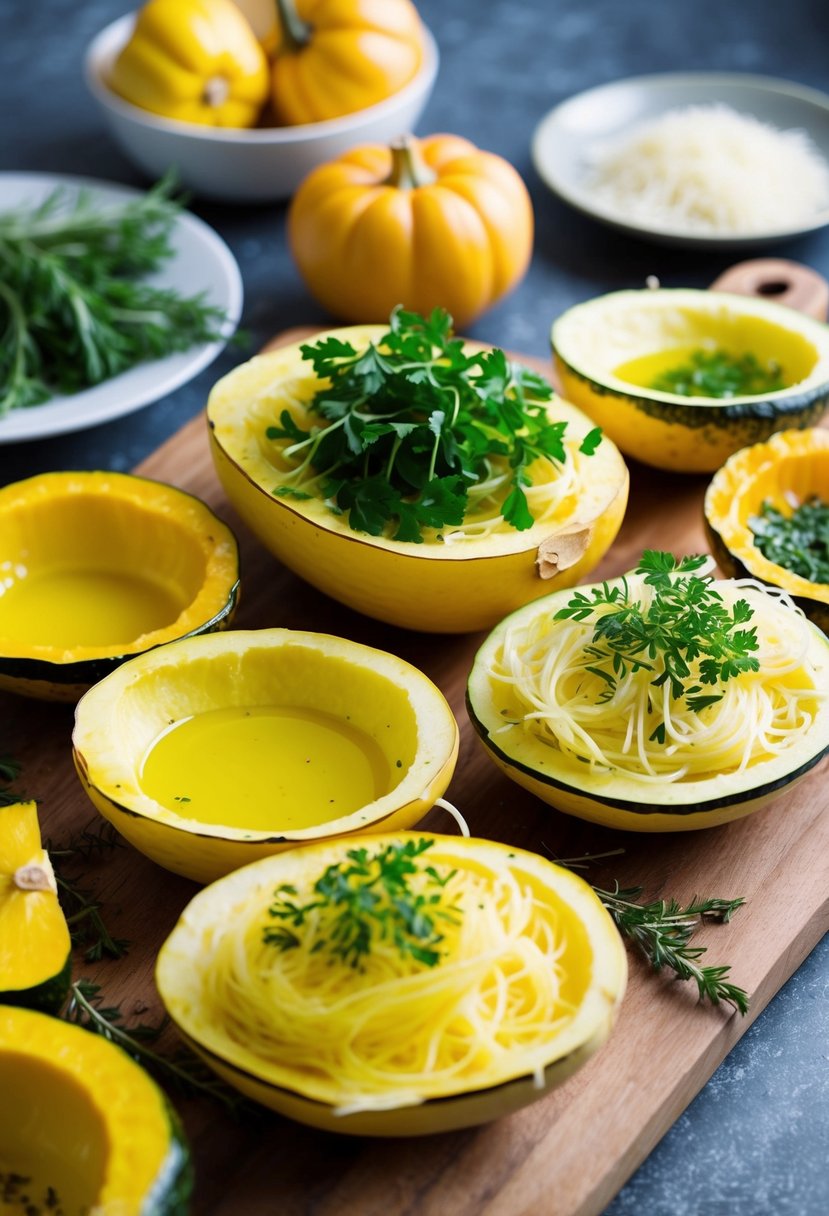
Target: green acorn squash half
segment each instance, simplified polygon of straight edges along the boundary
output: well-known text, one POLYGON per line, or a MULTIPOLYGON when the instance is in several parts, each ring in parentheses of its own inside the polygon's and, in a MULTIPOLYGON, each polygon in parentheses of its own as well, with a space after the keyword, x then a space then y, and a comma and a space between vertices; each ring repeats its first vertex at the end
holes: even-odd
POLYGON ((9 1206, 2 1211, 71 1216, 187 1216, 192 1180, 189 1153, 176 1117, 161 1090, 129 1056, 114 1044, 73 1024, 26 1009, 0 1005, 0 1193, 9 1206))
POLYGON ((48 1012, 57 1012, 66 1000, 70 980, 71 945, 68 927, 58 899, 55 877, 47 852, 42 848, 35 802, 19 802, 0 808, 0 1004, 23 1005, 48 1012))
POLYGON ((823 416, 829 403, 829 328, 816 320, 767 299, 706 290, 660 289, 616 292, 574 306, 554 322, 551 335, 553 355, 565 398, 586 412, 625 453, 655 467, 684 472, 714 472, 731 454, 780 430, 813 426, 823 416), (721 350, 732 356, 753 355, 762 366, 778 365, 784 387, 772 392, 726 398, 680 395, 647 387, 656 374, 688 363, 692 352, 721 350))
MULTIPOLYGON (((775 754, 759 754, 744 767, 692 770, 679 779, 645 776, 616 762, 605 766, 577 758, 578 747, 561 746, 570 724, 560 728, 557 708, 548 713, 546 696, 537 701, 539 685, 519 691, 514 675, 530 669, 506 665, 504 653, 530 654, 529 663, 556 687, 559 706, 570 707, 580 728, 607 747, 601 716, 603 681, 589 674, 597 660, 588 653, 567 650, 566 665, 576 673, 575 681, 555 663, 563 644, 554 615, 568 604, 573 592, 562 591, 534 602, 505 619, 486 639, 476 656, 467 684, 467 708, 471 721, 491 759, 510 779, 560 811, 612 828, 644 832, 682 831, 717 826, 759 810, 803 778, 829 752, 829 638, 793 609, 782 609, 760 590, 731 589, 723 582, 713 584, 724 595, 750 599, 755 613, 752 623, 776 645, 783 636, 782 653, 787 654, 788 629, 796 629, 812 674, 803 677, 805 731, 775 754), (552 729, 539 729, 538 719, 546 716, 552 729), (526 638, 532 639, 533 648, 524 649, 526 638)), ((741 754, 742 738, 730 735, 730 721, 725 721, 725 746, 741 754)), ((624 740, 617 733, 609 744, 625 752, 624 740)), ((739 709, 730 717, 738 731, 742 720, 739 709)), ((599 587, 622 587, 623 579, 617 579, 599 587)), ((592 628, 585 629, 585 644, 591 644, 592 628)), ((577 589, 590 599, 593 586, 577 589)), ((663 689, 653 689, 652 700, 656 704, 663 689)), ((753 679, 753 673, 730 682, 753 679)), ((645 737, 654 723, 646 721, 645 737)), ((638 576, 628 574, 628 586, 638 576)))
POLYGON ((825 633, 829 634, 829 583, 814 582, 766 558, 757 545, 751 523, 767 501, 788 518, 797 505, 815 497, 829 505, 829 430, 811 428, 801 431, 787 431, 776 434, 766 443, 754 445, 733 455, 715 475, 706 492, 704 503, 705 526, 711 549, 722 572, 733 577, 752 577, 787 591, 806 615, 825 633))
POLYGON ((203 502, 169 485, 125 474, 95 471, 46 473, 0 489, 0 688, 43 699, 73 701, 127 658, 174 639, 224 628, 233 616, 238 594, 238 554, 234 536, 203 502))

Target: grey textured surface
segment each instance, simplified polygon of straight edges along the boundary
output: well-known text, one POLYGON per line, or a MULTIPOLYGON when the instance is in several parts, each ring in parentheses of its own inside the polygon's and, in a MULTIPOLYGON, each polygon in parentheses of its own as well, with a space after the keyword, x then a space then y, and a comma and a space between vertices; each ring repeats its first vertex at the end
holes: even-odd
MULTIPOLYGON (((778 76, 821 88, 829 87, 829 9, 824 0, 793 0, 774 6, 755 0, 695 0, 530 0, 490 3, 480 0, 420 0, 419 7, 442 48, 442 71, 420 131, 453 130, 510 159, 528 180, 536 209, 537 239, 533 267, 518 291, 474 326, 474 336, 544 356, 551 319, 568 305, 612 288, 638 285, 652 272, 669 285, 707 285, 728 265, 727 256, 694 255, 627 240, 569 211, 549 195, 530 168, 529 141, 533 128, 548 108, 575 91, 623 76, 669 70, 742 70, 778 76)), ((825 941, 799 970, 608 1209, 607 1216, 824 1216, 829 1210, 829 945, 825 941)), ((97 29, 132 6, 120 0, 0 0, 0 169, 34 169, 87 174, 135 184, 143 182, 110 142, 79 78, 82 49, 97 29)), ((186 388, 128 418, 77 435, 0 449, 0 483, 49 469, 107 467, 128 470, 200 409, 212 382, 241 357, 232 350, 186 388)), ((241 264, 247 295, 244 320, 254 348, 279 328, 327 319, 308 297, 290 261, 284 241, 284 211, 278 207, 237 208, 193 207, 227 239, 241 264)), ((829 272, 829 231, 774 250, 829 272)))

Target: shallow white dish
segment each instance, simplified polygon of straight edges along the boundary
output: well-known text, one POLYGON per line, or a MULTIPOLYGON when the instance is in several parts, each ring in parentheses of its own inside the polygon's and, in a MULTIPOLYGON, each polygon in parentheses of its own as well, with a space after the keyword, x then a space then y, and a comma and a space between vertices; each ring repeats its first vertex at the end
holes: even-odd
POLYGON ((204 197, 231 202, 271 201, 289 197, 312 169, 359 144, 388 141, 413 129, 431 93, 438 69, 439 55, 435 41, 424 26, 424 59, 418 73, 404 88, 380 103, 334 120, 284 127, 243 129, 210 127, 163 118, 118 97, 106 84, 109 68, 130 37, 136 18, 130 13, 105 27, 90 44, 85 57, 85 78, 89 90, 98 103, 116 141, 133 162, 153 177, 161 177, 172 165, 184 187, 204 197))
MULTIPOLYGON (((156 285, 172 288, 187 296, 203 292, 208 303, 222 309, 227 318, 222 338, 161 359, 145 362, 96 386, 68 396, 57 396, 41 405, 14 410, 0 419, 0 444, 70 433, 123 416, 168 394, 193 378, 217 356, 237 327, 242 308, 243 292, 239 267, 225 243, 208 225, 189 213, 182 213, 170 234, 174 255, 151 280, 156 285)), ((0 172, 0 213, 28 203, 37 205, 59 186, 69 194, 85 190, 97 204, 110 205, 141 196, 142 191, 89 178, 53 174, 0 172)))
POLYGON ((715 249, 747 249, 771 245, 820 228, 829 223, 829 207, 815 213, 811 222, 794 227, 744 236, 690 233, 686 230, 642 224, 592 198, 589 188, 590 157, 601 143, 621 138, 637 124, 654 119, 674 108, 718 102, 779 128, 804 130, 818 150, 829 162, 829 96, 819 91, 782 80, 747 74, 694 73, 684 74, 670 73, 630 78, 587 90, 554 107, 541 121, 533 135, 532 156, 537 172, 552 191, 572 206, 595 219, 635 236, 671 245, 715 249))

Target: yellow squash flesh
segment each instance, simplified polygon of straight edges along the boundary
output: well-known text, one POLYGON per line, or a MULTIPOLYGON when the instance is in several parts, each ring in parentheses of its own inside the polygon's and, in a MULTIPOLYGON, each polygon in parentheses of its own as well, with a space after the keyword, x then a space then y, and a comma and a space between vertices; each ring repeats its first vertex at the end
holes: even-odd
MULTIPOLYGON (((333 514, 321 498, 298 500, 273 496, 288 467, 280 457, 278 445, 266 437, 267 428, 278 425, 281 412, 288 407, 301 425, 306 419, 306 405, 319 383, 297 344, 251 360, 226 376, 212 389, 207 410, 214 462, 226 494, 247 525, 284 564, 326 594, 367 615, 406 628, 437 632, 464 632, 490 627, 508 612, 556 587, 571 587, 583 579, 603 557, 619 530, 627 502, 628 474, 616 447, 606 439, 584 463, 584 478, 561 518, 520 532, 508 527, 488 536, 451 545, 434 542, 411 544, 352 531, 345 517, 333 514)), ((550 417, 568 422, 568 434, 584 437, 593 426, 581 411, 557 398, 550 405, 550 417)), ((358 349, 383 336, 387 327, 363 326, 331 331, 358 349)))
POLYGON ((238 591, 238 555, 235 539, 229 529, 197 498, 164 484, 124 474, 97 471, 43 474, 0 489, 0 565, 6 585, 0 601, 0 688, 45 699, 73 700, 126 657, 189 634, 226 627, 235 609, 238 591))
POLYGON ((69 1216, 186 1216, 192 1183, 187 1152, 178 1124, 159 1087, 122 1050, 101 1037, 60 1020, 31 1011, 0 1005, 0 1173, 6 1180, 12 1173, 27 1178, 28 1193, 37 1211, 50 1212, 56 1207, 69 1216))
POLYGON ((825 633, 829 634, 829 584, 813 582, 767 559, 756 545, 750 522, 767 500, 786 516, 792 513, 793 505, 815 497, 829 505, 829 430, 812 428, 801 431, 787 431, 776 434, 766 443, 746 448, 733 455, 715 475, 706 492, 704 510, 706 529, 712 551, 724 573, 733 577, 751 577, 787 591, 802 609, 825 633))
POLYGON ((71 945, 68 927, 58 900, 56 881, 48 854, 41 844, 36 803, 22 802, 0 807, 0 1004, 9 1003, 56 1012, 62 1005, 68 990, 71 945))
MULTIPOLYGON (((155 980, 169 1014, 189 1043, 222 1078, 248 1096, 289 1117, 318 1128, 356 1135, 406 1136, 453 1130, 489 1121, 536 1100, 568 1078, 601 1046, 611 1032, 625 988, 627 969, 625 952, 615 926, 585 881, 539 856, 490 841, 426 835, 434 842, 428 854, 430 864, 479 875, 507 867, 538 899, 555 907, 562 940, 562 988, 573 1010, 548 1045, 541 1084, 528 1070, 526 1052, 518 1045, 507 1075, 492 1076, 483 1062, 446 1081, 446 1092, 418 1103, 348 1113, 336 1111, 349 1091, 346 1077, 341 1088, 296 1065, 290 1056, 265 1060, 250 1050, 240 1038, 232 1037, 213 1016, 203 986, 210 979, 213 952, 228 917, 244 918, 246 906, 261 906, 262 894, 285 882, 302 890, 329 865, 345 860, 346 841, 322 843, 250 865, 205 890, 191 901, 159 955, 155 980)), ((364 845, 378 851, 388 844, 425 837, 405 835, 367 837, 364 845)))
MULTIPOLYGON (((445 791, 454 769, 458 747, 458 726, 439 690, 420 671, 392 655, 328 635, 275 629, 231 632, 189 639, 132 659, 92 689, 78 704, 73 742, 76 767, 86 791, 97 809, 127 840, 166 869, 206 883, 249 862, 309 841, 342 835, 352 839, 380 827, 399 828, 414 825, 445 791), (229 805, 225 822, 207 822, 188 816, 186 802, 177 802, 174 809, 158 802, 145 790, 141 771, 149 748, 173 723, 214 710, 255 706, 323 712, 372 739, 386 759, 389 780, 376 799, 345 815, 299 829, 288 829, 276 819, 270 828, 260 826, 269 804, 256 806, 257 828, 245 821, 244 806, 229 805)), ((187 772, 181 772, 181 790, 187 792, 187 772)))
POLYGON ((570 308, 554 323, 551 337, 554 359, 565 396, 596 421, 625 453, 658 468, 686 472, 712 472, 739 449, 785 428, 810 426, 820 420, 829 403, 829 329, 813 319, 763 298, 687 288, 616 292, 570 308), (725 399, 681 396, 635 385, 618 374, 627 364, 676 349, 678 366, 687 362, 688 348, 724 349, 732 355, 753 354, 762 364, 770 360, 781 365, 785 388, 771 393, 725 399))

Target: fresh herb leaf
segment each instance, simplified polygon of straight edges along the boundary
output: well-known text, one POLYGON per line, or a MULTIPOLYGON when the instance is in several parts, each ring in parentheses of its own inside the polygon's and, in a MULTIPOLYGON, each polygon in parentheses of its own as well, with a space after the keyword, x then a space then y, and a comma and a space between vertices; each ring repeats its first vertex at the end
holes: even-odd
POLYGON ((172 197, 172 180, 168 177, 141 198, 109 206, 97 205, 86 191, 72 198, 59 188, 37 207, 23 207, 0 214, 0 417, 13 409, 36 406, 57 393, 72 393, 110 378, 144 360, 157 358, 220 337, 226 316, 199 295, 187 297, 144 281, 175 254, 170 238, 181 209, 172 197))
MULTIPOLYGON (((674 899, 639 902, 642 887, 621 888, 617 880, 610 890, 591 884, 593 890, 611 916, 621 935, 632 942, 656 972, 666 969, 673 971, 678 979, 696 982, 700 1000, 716 1005, 722 1002, 731 1004, 744 1016, 749 1009, 749 998, 747 992, 729 982, 730 965, 701 965, 698 960, 706 953, 706 947, 690 945, 692 936, 703 922, 727 923, 736 911, 746 903, 743 898, 695 897, 684 907, 674 899)), ((573 870, 580 870, 601 859, 623 853, 625 849, 616 849, 608 852, 569 859, 556 859, 557 863, 573 870)))
MULTIPOLYGON (((707 561, 698 555, 677 560, 669 553, 647 550, 635 570, 653 590, 648 604, 633 598, 626 580, 612 587, 608 582, 592 589, 590 597, 578 591, 554 618, 593 622, 593 636, 584 653, 593 661, 587 670, 600 675, 606 686, 599 698, 599 703, 612 699, 619 679, 643 669, 653 672, 651 682, 656 688, 668 684, 673 700, 685 698, 686 706, 696 713, 723 698, 721 692, 699 695, 701 685, 721 686, 730 679, 760 667, 753 653, 759 648, 755 628, 738 629, 752 619, 753 612, 746 600, 738 600, 729 610, 714 586, 712 576, 695 574, 707 561)), ((653 740, 664 741, 664 731, 650 735, 653 740)))
POLYGON ((768 500, 762 504, 760 515, 752 517, 748 521, 757 548, 767 560, 815 583, 829 583, 829 504, 814 496, 795 507, 789 515, 785 515, 768 500))
POLYGON ((100 1035, 123 1049, 135 1060, 166 1081, 183 1094, 207 1096, 217 1101, 232 1113, 237 1114, 245 1108, 244 1100, 221 1081, 186 1047, 179 1048, 173 1055, 162 1055, 146 1045, 157 1040, 167 1025, 166 1018, 158 1023, 135 1023, 125 1026, 121 1007, 116 1005, 104 1006, 100 986, 88 980, 81 979, 71 985, 69 1002, 62 1016, 67 1021, 81 1026, 87 1030, 100 1035))
MULTIPOLYGON (((566 422, 551 422, 547 409, 553 390, 541 376, 508 360, 502 350, 464 352, 463 342, 451 337, 451 319, 444 310, 435 310, 426 318, 399 308, 392 315, 388 333, 359 353, 348 343, 329 337, 300 349, 322 384, 307 408, 325 424, 312 423, 306 431, 284 410, 279 425, 268 428, 266 437, 281 444, 280 456, 292 466, 275 493, 285 497, 289 487, 318 489, 334 512, 347 515, 352 529, 412 543, 424 540, 424 530, 460 526, 472 515, 484 509, 502 517, 519 531, 532 526, 533 516, 523 487, 530 483, 530 467, 541 458, 560 466, 568 457, 565 441, 566 422)), ((578 451, 593 455, 602 435, 596 428, 585 436, 578 451)))
POLYGON ((681 396, 693 396, 725 399, 742 396, 756 396, 778 391, 786 387, 780 365, 770 359, 764 366, 752 353, 735 355, 723 349, 708 351, 700 349, 692 352, 687 362, 666 371, 654 378, 649 387, 655 390, 681 396))
POLYGON ((422 839, 387 845, 373 853, 365 847, 348 850, 345 861, 330 865, 313 885, 314 898, 306 903, 297 902, 297 888, 284 884, 276 888, 268 916, 277 923, 264 926, 263 942, 283 951, 299 947, 302 938, 293 930, 304 928, 311 913, 319 911, 313 952, 324 951, 359 971, 375 940, 390 940, 403 957, 408 957, 425 966, 434 967, 441 959, 439 947, 445 936, 438 929, 439 922, 458 924, 460 908, 444 902, 443 890, 454 872, 442 875, 434 866, 422 866, 418 860, 435 842, 422 839), (417 892, 412 886, 412 878, 419 874, 425 878, 417 892))
POLYGON ((121 958, 128 952, 130 941, 112 936, 102 913, 102 905, 92 892, 79 884, 77 878, 67 872, 80 862, 88 862, 94 858, 124 845, 112 825, 107 823, 99 827, 83 829, 62 846, 47 841, 45 846, 53 866, 60 899, 70 931, 73 947, 85 949, 85 959, 90 962, 99 961, 105 956, 121 958))
POLYGON ((9 757, 0 757, 0 806, 10 805, 24 800, 22 795, 7 788, 15 781, 19 774, 21 765, 17 761, 9 757))

